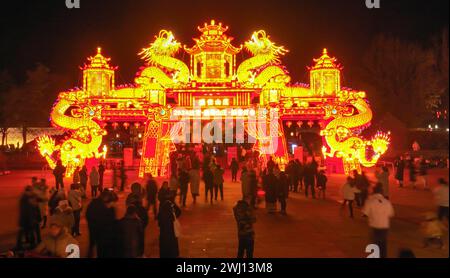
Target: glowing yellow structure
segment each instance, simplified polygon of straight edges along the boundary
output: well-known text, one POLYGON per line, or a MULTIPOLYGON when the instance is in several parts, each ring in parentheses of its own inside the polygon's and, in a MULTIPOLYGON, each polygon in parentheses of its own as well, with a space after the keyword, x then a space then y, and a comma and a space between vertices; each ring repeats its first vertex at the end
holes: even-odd
POLYGON ((145 62, 132 85, 116 87, 114 81, 115 68, 109 65, 110 59, 103 56, 99 47, 95 56, 88 58, 89 64, 83 67, 83 88, 60 93, 51 113, 51 120, 54 125, 66 130, 70 136, 60 144, 48 137, 39 138, 38 146, 41 153, 53 168, 57 159, 61 159, 70 175, 74 168, 89 158, 105 155, 106 147, 100 152, 105 125, 122 122, 128 126, 132 123, 145 127, 139 175, 149 174, 163 176, 168 174, 169 154, 175 147, 171 139, 182 129, 179 123, 182 115, 186 119, 208 121, 219 115, 236 120, 258 116, 258 108, 277 111, 279 119, 263 115, 269 125, 278 131, 269 135, 257 129, 250 123, 245 126, 245 132, 256 139, 254 149, 260 152, 262 162, 269 157, 261 150, 268 150, 283 169, 289 158, 283 129, 287 122, 312 125, 316 121, 321 127, 320 135, 323 139, 323 155, 328 158, 341 161, 344 171, 373 166, 388 147, 389 138, 386 134, 378 133, 369 141, 360 137, 360 131, 368 126, 372 119, 372 112, 366 100, 364 92, 342 88, 340 76, 341 68, 324 48, 321 58, 314 59, 314 64, 310 69, 310 84, 292 84, 290 76, 281 63, 281 57, 288 52, 284 47, 276 45, 263 30, 255 31, 244 45, 233 46, 231 37, 226 34, 228 28, 213 20, 198 29, 201 33, 200 38, 195 38, 193 47, 181 46, 171 31, 162 30, 148 47, 142 49, 139 54, 145 62), (189 55, 188 64, 175 56, 181 49, 189 55), (236 55, 245 49, 251 56, 241 61, 237 61, 236 55))

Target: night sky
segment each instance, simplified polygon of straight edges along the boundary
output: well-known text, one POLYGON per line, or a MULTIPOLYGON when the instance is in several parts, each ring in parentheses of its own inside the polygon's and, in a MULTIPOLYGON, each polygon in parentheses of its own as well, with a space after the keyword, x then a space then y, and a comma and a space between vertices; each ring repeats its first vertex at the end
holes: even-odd
MULTIPOLYGON (((327 47, 332 56, 336 56, 344 66, 344 85, 351 86, 353 73, 357 68, 365 49, 376 34, 383 33, 395 35, 405 39, 416 40, 425 43, 432 35, 437 34, 448 25, 449 0, 381 0, 381 9, 366 9, 365 0, 347 0, 237 1, 197 1, 193 0, 177 1, 153 1, 133 0, 125 1, 103 0, 81 0, 81 9, 66 9, 65 0, 46 0, 14 1, 2 2, 0 19, 1 23, 0 70, 8 70, 18 81, 23 80, 25 71, 34 67, 37 62, 43 63, 53 72, 57 72, 68 77, 71 82, 65 89, 80 85, 81 75, 78 67, 83 65, 87 56, 94 54, 97 46, 101 46, 105 55, 112 58, 112 64, 119 66, 116 84, 131 83, 135 74, 143 63, 137 55, 141 48, 146 47, 161 28, 173 31, 177 40, 189 46, 193 45, 192 38, 200 35, 196 27, 213 19, 229 26, 228 34, 235 38, 234 45, 238 45, 249 39, 252 32, 263 28, 277 44, 284 46, 291 51, 282 59, 294 81, 308 82, 306 67, 312 63, 312 58, 320 56, 322 48, 327 47)), ((188 56, 180 52, 181 57, 187 60, 188 56)), ((239 54, 239 60, 249 56, 239 54)))

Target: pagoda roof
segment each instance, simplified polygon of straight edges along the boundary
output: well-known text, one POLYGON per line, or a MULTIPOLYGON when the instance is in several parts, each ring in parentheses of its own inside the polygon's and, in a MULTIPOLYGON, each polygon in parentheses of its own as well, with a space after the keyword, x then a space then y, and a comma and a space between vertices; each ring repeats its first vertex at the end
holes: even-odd
POLYGON ((211 20, 210 24, 205 23, 203 27, 198 26, 198 30, 203 34, 198 38, 193 38, 196 44, 190 48, 184 46, 185 51, 189 54, 197 54, 203 52, 225 52, 234 55, 238 53, 242 50, 242 44, 240 47, 236 47, 231 44, 233 38, 228 36, 224 33, 228 30, 228 26, 224 27, 222 23, 216 24, 214 20, 211 20))
POLYGON ((328 55, 328 52, 326 48, 324 48, 321 57, 317 59, 313 59, 313 60, 315 63, 315 65, 311 67, 307 68, 310 70, 323 69, 342 69, 342 67, 341 65, 337 63, 337 59, 328 55))

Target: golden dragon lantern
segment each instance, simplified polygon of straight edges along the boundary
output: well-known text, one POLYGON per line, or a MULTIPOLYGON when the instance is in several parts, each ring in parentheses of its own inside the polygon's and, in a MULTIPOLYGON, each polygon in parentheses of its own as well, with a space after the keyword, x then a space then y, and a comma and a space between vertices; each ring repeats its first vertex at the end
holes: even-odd
MULTIPOLYGON (((68 137, 59 143, 47 136, 38 139, 38 148, 52 168, 59 158, 67 168, 67 175, 88 159, 103 157, 107 150, 102 138, 106 133, 103 127, 111 125, 115 128, 121 123, 134 127, 143 127, 142 148, 140 154, 139 177, 149 173, 155 176, 166 176, 169 172, 169 153, 175 149, 176 138, 184 128, 184 122, 194 121, 193 133, 217 118, 231 120, 231 125, 241 121, 245 122, 242 132, 253 138, 254 150, 259 151, 262 164, 271 156, 283 169, 289 158, 284 127, 294 124, 313 126, 315 122, 322 127, 320 132, 323 142, 322 151, 328 166, 339 163, 338 172, 348 172, 353 169, 359 170, 361 166, 372 167, 387 149, 389 142, 388 135, 380 132, 370 139, 361 138, 360 131, 370 125, 372 114, 364 92, 342 88, 340 76, 341 68, 335 58, 331 58, 326 49, 310 69, 310 84, 292 83, 290 76, 280 60, 288 51, 282 46, 277 45, 264 30, 255 31, 250 36, 249 40, 238 46, 233 46, 231 38, 227 34, 229 28, 213 20, 198 28, 201 34, 195 39, 193 47, 181 46, 171 31, 161 30, 147 47, 138 52, 144 61, 144 65, 137 74, 133 84, 116 86, 114 79, 115 67, 109 66, 110 59, 103 56, 99 47, 96 55, 88 59, 89 63, 83 67, 83 88, 60 93, 50 115, 52 124, 67 131, 68 137), (176 56, 183 50, 190 56, 186 62, 176 56), (250 56, 240 61, 236 58, 236 54, 245 52, 250 56), (196 120, 200 122, 199 128, 195 127, 196 120), (265 129, 258 128, 263 122, 265 129), (266 129, 275 130, 269 133, 266 129)), ((183 140, 187 143, 202 143, 190 132, 183 140)))

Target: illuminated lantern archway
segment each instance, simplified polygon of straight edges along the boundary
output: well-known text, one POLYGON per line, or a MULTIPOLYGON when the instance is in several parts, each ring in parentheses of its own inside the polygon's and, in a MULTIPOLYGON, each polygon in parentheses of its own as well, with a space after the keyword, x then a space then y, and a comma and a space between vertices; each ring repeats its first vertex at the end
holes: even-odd
POLYGON ((133 85, 115 87, 114 76, 116 68, 109 65, 110 59, 103 56, 99 47, 96 56, 88 58, 89 64, 83 67, 83 89, 60 92, 50 116, 54 126, 70 131, 70 138, 60 144, 48 137, 40 138, 38 146, 41 153, 53 168, 57 159, 61 159, 69 174, 88 158, 105 156, 100 151, 105 124, 110 122, 115 129, 120 123, 127 128, 132 124, 145 127, 139 176, 149 173, 155 176, 168 175, 169 153, 174 150, 174 139, 183 129, 182 120, 211 120, 217 117, 246 121, 245 131, 255 139, 254 149, 259 151, 262 163, 271 155, 283 169, 288 160, 283 128, 283 121, 289 126, 296 122, 298 126, 319 123, 323 140, 323 154, 329 163, 340 163, 343 171, 373 166, 387 149, 389 137, 379 131, 370 141, 359 137, 360 131, 368 126, 372 119, 372 112, 366 100, 364 92, 341 88, 341 68, 324 48, 321 58, 314 59, 314 65, 310 69, 310 84, 293 84, 280 59, 288 50, 275 44, 263 30, 254 32, 249 41, 238 47, 231 45, 232 38, 226 34, 228 28, 213 20, 198 29, 201 33, 192 47, 181 46, 171 31, 162 30, 150 45, 139 53, 145 61, 145 65, 137 74, 133 85), (253 124, 263 118, 267 126, 277 131, 270 133, 264 132, 253 124), (182 50, 190 55, 189 66, 174 56, 182 50), (247 51, 251 56, 237 65, 236 54, 247 51), (369 147, 373 152, 368 158, 366 152, 369 147), (277 117, 271 116, 274 110, 277 117))

